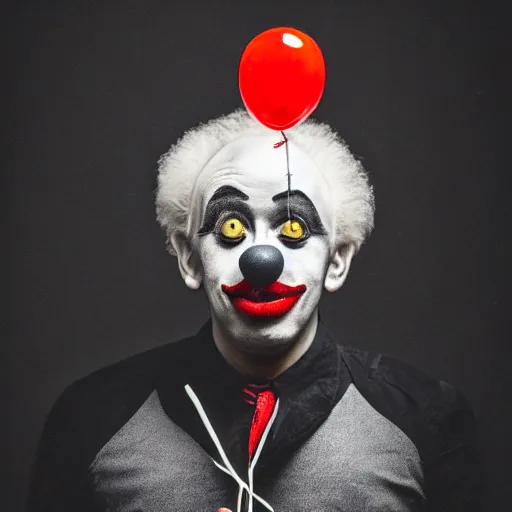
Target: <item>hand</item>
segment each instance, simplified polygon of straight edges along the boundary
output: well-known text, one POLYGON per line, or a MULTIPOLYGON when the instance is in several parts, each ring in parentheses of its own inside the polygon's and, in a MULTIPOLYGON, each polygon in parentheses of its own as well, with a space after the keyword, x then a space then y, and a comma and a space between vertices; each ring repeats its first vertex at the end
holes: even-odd
POLYGON ((232 512, 231 510, 223 507, 221 508, 220 508, 216 511, 219 512, 232 512))

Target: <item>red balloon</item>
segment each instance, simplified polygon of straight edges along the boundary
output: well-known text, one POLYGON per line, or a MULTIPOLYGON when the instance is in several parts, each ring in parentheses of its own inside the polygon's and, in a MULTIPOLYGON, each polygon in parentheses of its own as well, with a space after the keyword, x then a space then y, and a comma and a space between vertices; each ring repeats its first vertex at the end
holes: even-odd
POLYGON ((249 43, 242 55, 239 68, 239 87, 242 98, 247 109, 259 122, 274 130, 285 130, 305 120, 316 108, 323 93, 325 82, 325 65, 321 50, 313 39, 301 31, 286 27, 279 27, 262 32, 249 43))

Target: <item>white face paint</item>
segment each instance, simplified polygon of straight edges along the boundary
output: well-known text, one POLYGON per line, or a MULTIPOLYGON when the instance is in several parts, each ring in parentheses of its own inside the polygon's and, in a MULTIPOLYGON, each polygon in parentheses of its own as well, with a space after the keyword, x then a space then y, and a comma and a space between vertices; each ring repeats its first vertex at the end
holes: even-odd
POLYGON ((334 240, 335 211, 330 190, 322 174, 313 161, 296 146, 289 142, 291 190, 297 192, 291 196, 291 217, 301 223, 305 236, 303 240, 295 243, 283 237, 282 228, 288 219, 286 153, 286 146, 272 147, 280 138, 276 135, 239 139, 224 148, 207 164, 198 179, 193 193, 189 231, 195 253, 199 256, 202 267, 202 279, 214 319, 231 338, 239 341, 241 349, 255 353, 283 349, 296 339, 316 314, 332 252, 334 240), (302 287, 303 293, 296 293, 295 299, 290 299, 286 308, 277 309, 279 314, 269 315, 265 305, 246 308, 242 307, 223 290, 223 285, 232 286, 245 280, 239 264, 240 258, 245 251, 257 245, 273 246, 282 254, 284 265, 276 281, 290 287, 302 287), (222 226, 226 227, 228 236, 238 235, 243 225, 243 237, 233 241, 223 235, 222 226), (224 197, 216 199, 220 189, 224 192, 224 197))

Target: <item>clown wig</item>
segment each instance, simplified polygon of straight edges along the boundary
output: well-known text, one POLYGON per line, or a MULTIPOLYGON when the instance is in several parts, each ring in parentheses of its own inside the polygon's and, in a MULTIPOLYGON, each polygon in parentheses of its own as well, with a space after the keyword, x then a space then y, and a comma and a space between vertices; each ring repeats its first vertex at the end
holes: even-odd
MULTIPOLYGON (((190 130, 159 159, 158 166, 158 185, 156 195, 157 219, 167 235, 169 252, 176 255, 170 241, 173 234, 188 236, 187 229, 192 192, 197 179, 207 162, 226 145, 240 138, 277 133, 254 120, 245 110, 238 110, 230 114, 210 121, 190 130)), ((286 131, 287 138, 310 156, 324 175, 336 199, 336 241, 341 244, 353 244, 357 251, 373 229, 374 221, 374 195, 366 173, 362 165, 352 154, 345 143, 328 125, 309 120, 286 131)))

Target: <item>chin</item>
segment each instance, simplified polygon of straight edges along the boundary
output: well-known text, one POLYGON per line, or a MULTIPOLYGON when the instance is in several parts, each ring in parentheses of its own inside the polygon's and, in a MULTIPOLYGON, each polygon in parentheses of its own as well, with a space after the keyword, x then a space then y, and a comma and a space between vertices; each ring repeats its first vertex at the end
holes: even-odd
POLYGON ((229 335, 231 339, 236 340, 239 344, 239 348, 248 353, 261 354, 271 354, 281 352, 292 346, 311 319, 312 313, 305 315, 303 310, 298 304, 295 308, 284 316, 276 318, 255 317, 242 314, 231 307, 218 318, 222 327, 229 335))

